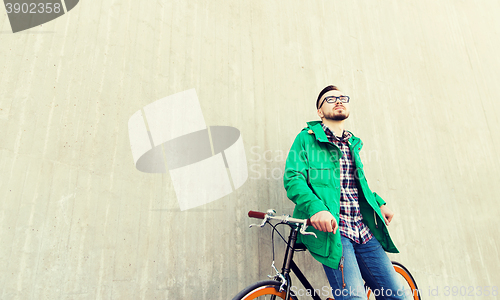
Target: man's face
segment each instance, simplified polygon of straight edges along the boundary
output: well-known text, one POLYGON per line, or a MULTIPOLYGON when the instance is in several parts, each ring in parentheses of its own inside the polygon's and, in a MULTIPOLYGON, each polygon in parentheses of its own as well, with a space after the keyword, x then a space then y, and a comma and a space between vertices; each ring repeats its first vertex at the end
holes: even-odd
POLYGON ((319 104, 323 103, 321 107, 318 110, 318 115, 322 118, 333 120, 344 120, 348 118, 350 113, 349 108, 349 103, 344 103, 338 99, 333 103, 329 103, 326 101, 324 101, 326 97, 334 96, 338 97, 343 95, 341 91, 335 90, 331 90, 324 94, 320 100, 319 104))

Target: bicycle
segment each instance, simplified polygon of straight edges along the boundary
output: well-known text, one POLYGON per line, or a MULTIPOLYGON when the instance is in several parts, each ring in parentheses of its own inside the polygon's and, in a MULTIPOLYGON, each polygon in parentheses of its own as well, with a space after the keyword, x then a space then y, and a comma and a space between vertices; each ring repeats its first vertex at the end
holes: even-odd
MULTIPOLYGON (((305 276, 292 259, 295 252, 307 250, 303 244, 296 243, 297 239, 298 233, 305 235, 315 235, 314 233, 305 231, 308 226, 312 226, 310 220, 292 218, 289 215, 275 216, 275 210, 268 210, 267 213, 252 211, 247 212, 249 217, 254 218, 263 219, 262 224, 251 224, 250 227, 257 226, 263 227, 267 224, 273 227, 272 235, 273 247, 273 258, 272 267, 277 274, 273 276, 268 275, 270 280, 259 281, 246 287, 233 298, 233 300, 269 299, 273 300, 278 299, 299 300, 292 289, 292 284, 290 274, 292 271, 302 284, 306 291, 310 291, 308 296, 315 300, 321 300, 319 293, 319 289, 314 289, 305 276), (287 245, 285 252, 281 273, 278 271, 274 264, 274 232, 278 232, 280 236, 287 245), (291 229, 288 238, 288 243, 284 238, 275 228, 279 225, 288 225, 291 229), (279 221, 275 226, 269 222, 272 220, 279 221)), ((420 300, 421 298, 419 290, 413 277, 410 273, 402 264, 392 261, 393 266, 405 284, 405 292, 409 289, 411 292, 414 300, 420 300)), ((367 288, 367 299, 372 294, 371 290, 367 288)), ((325 300, 334 300, 332 297, 325 300)))

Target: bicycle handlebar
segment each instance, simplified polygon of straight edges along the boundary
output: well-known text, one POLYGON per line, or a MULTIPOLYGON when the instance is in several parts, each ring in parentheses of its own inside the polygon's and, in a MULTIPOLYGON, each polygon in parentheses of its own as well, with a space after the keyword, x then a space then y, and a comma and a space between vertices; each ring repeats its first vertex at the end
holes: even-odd
POLYGON ((251 218, 264 219, 266 214, 266 213, 254 211, 249 211, 248 214, 249 217, 251 218))
POLYGON ((307 226, 311 226, 311 222, 310 219, 298 219, 290 217, 289 215, 275 216, 275 211, 271 209, 266 213, 254 211, 249 211, 248 216, 252 218, 263 219, 265 220, 259 225, 257 224, 251 224, 250 227, 257 225, 262 227, 270 220, 275 220, 279 221, 283 223, 292 223, 301 224, 300 233, 304 235, 314 235, 316 238, 316 234, 312 232, 305 232, 307 226))
MULTIPOLYGON (((250 211, 249 210, 248 215, 250 218, 265 219, 265 216, 269 214, 267 214, 263 212, 254 211, 250 211)), ((310 219, 304 220, 306 219, 302 219, 288 218, 288 222, 299 223, 300 223, 304 224, 304 221, 306 221, 305 223, 308 226, 312 226, 310 219)), ((275 217, 272 215, 270 215, 271 218, 270 219, 280 220, 283 218, 281 217, 275 217)))

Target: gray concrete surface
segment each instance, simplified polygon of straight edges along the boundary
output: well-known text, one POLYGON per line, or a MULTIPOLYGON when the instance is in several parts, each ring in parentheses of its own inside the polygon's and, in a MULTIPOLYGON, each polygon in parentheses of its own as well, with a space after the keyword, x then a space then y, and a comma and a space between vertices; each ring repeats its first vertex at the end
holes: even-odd
MULTIPOLYGON (((293 140, 306 121, 317 119, 314 104, 318 91, 332 82, 342 88, 352 99, 348 128, 364 140, 364 164, 369 183, 397 213, 389 228, 401 253, 390 257, 408 266, 427 299, 497 299, 478 295, 478 288, 500 286, 498 224, 500 102, 500 59, 500 4, 496 1, 451 0, 435 1, 202 1, 87 1, 81 1, 71 12, 39 27, 13 34, 5 10, 0 9, 0 299, 229 299, 245 286, 271 273, 270 229, 248 229, 247 211, 274 208, 280 213, 290 213, 294 205, 286 198, 281 179, 285 156, 293 140), (249 179, 240 189, 223 198, 188 211, 180 211, 169 174, 147 174, 135 169, 126 124, 133 113, 156 100, 193 87, 197 92, 207 126, 234 126, 241 131, 248 159, 249 179), (464 286, 476 296, 445 296, 446 289, 464 286), (436 288, 440 296, 427 295, 436 288)), ((327 284, 323 271, 308 253, 296 256, 308 276, 320 287, 327 284)))

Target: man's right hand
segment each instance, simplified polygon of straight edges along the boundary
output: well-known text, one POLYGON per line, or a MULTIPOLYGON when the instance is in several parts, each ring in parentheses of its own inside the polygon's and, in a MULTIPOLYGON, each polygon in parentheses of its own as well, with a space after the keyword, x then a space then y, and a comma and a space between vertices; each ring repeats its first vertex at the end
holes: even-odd
POLYGON ((315 214, 310 218, 312 226, 316 229, 325 232, 332 232, 335 234, 338 228, 338 225, 335 219, 332 214, 328 211, 321 211, 315 214))

